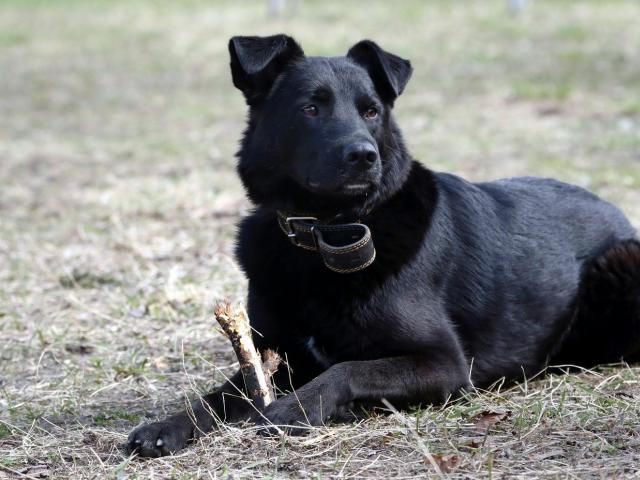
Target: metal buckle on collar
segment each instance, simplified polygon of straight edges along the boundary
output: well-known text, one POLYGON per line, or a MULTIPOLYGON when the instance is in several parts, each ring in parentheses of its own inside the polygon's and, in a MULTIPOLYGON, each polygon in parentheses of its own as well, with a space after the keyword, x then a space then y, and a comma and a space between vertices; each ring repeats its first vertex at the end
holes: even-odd
MULTIPOLYGON (((315 221, 319 220, 315 217, 307 216, 294 216, 285 218, 286 234, 287 236, 295 246, 300 246, 300 242, 298 242, 292 223, 292 222, 297 221, 315 221)), ((317 249, 318 248, 317 241, 314 230, 315 229, 315 225, 311 227, 310 233, 314 243, 314 247, 317 249)))

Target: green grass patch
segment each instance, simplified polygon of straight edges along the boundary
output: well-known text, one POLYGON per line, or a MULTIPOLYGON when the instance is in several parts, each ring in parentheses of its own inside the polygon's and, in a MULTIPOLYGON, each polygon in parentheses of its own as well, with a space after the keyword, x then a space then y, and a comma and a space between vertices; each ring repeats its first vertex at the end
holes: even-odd
POLYGON ((0 439, 2 439, 8 437, 12 435, 12 432, 10 428, 5 424, 0 422, 0 439))
POLYGON ((112 409, 100 413, 92 417, 95 425, 102 426, 108 426, 118 421, 122 420, 130 422, 135 422, 139 419, 139 415, 123 409, 112 409))
POLYGON ((620 113, 624 115, 635 116, 640 115, 640 98, 633 98, 628 100, 620 102, 620 113))
POLYGON ((591 33, 585 26, 579 24, 573 23, 575 24, 566 24, 561 26, 556 30, 555 34, 559 40, 563 40, 582 41, 587 39, 591 33))
POLYGON ((532 81, 525 81, 517 82, 512 85, 512 90, 515 97, 523 100, 540 101, 546 100, 551 101, 564 101, 569 97, 573 88, 572 83, 559 81, 555 82, 549 81, 532 81))
POLYGON ((0 31, 0 47, 13 47, 13 46, 26 44, 29 40, 29 36, 26 33, 5 31, 4 32, 0 31))
POLYGON ((20 465, 20 461, 17 458, 5 457, 4 458, 0 458, 0 466, 3 466, 8 468, 12 468, 17 466, 20 465))

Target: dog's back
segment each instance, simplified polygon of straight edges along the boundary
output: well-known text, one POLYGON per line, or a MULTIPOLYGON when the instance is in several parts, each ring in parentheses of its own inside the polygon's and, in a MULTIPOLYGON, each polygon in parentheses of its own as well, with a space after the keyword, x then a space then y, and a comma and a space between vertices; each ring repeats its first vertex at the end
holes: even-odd
MULTIPOLYGON (((618 208, 583 189, 554 180, 526 177, 474 184, 449 174, 437 174, 440 195, 439 208, 454 247, 448 254, 450 269, 446 303, 449 314, 456 325, 468 355, 474 358, 473 378, 480 384, 502 376, 511 377, 534 373, 548 363, 552 353, 562 344, 570 327, 577 328, 574 319, 585 270, 599 255, 622 240, 634 238, 634 229, 618 208)), ((573 361, 589 359, 588 354, 573 361)), ((622 348, 617 351, 619 358, 622 354, 622 348)))
POLYGON ((559 242, 567 242, 573 245, 578 260, 583 260, 592 256, 616 239, 633 238, 635 231, 621 210, 617 207, 580 187, 549 178, 517 177, 479 184, 479 187, 493 195, 499 203, 503 198, 518 198, 518 208, 513 219, 514 228, 523 228, 522 234, 549 238, 559 242), (498 196, 497 189, 501 192, 498 196))

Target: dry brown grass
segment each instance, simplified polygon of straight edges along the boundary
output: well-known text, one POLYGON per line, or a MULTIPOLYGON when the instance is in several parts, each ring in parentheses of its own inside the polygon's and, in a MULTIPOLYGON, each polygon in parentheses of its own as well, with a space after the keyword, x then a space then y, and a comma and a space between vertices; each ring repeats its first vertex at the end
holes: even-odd
POLYGON ((478 179, 519 174, 550 175, 586 186, 621 205, 640 226, 640 64, 637 60, 640 6, 636 1, 584 2, 538 0, 518 19, 505 14, 504 2, 397 1, 391 10, 385 2, 303 2, 300 12, 277 19, 266 18, 264 2, 56 0, 6 0, 0 3, 0 478, 411 478, 441 474, 456 477, 638 477, 640 369, 618 366, 577 374, 548 376, 507 389, 476 393, 450 406, 394 415, 372 415, 357 423, 323 428, 304 438, 264 439, 247 428, 224 427, 175 457, 151 460, 129 459, 118 448, 130 429, 142 420, 164 415, 230 374, 235 367, 230 348, 215 328, 210 308, 219 297, 242 301, 247 286, 232 257, 234 224, 248 207, 233 169, 233 156, 244 120, 241 96, 230 86, 225 40, 234 33, 292 32, 310 53, 340 53, 365 35, 412 59, 417 72, 396 108, 412 152, 428 165, 478 179))

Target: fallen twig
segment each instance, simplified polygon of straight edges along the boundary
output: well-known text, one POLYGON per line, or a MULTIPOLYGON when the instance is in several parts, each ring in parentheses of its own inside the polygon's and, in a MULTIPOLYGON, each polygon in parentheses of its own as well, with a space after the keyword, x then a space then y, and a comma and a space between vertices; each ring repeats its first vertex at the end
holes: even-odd
POLYGON ((270 378, 276 371, 281 361, 280 357, 275 351, 269 350, 264 351, 262 359, 252 340, 251 329, 247 315, 243 308, 234 308, 226 301, 221 301, 216 304, 214 311, 216 319, 231 343, 239 362, 247 391, 256 408, 261 411, 275 400, 275 391, 270 378))

